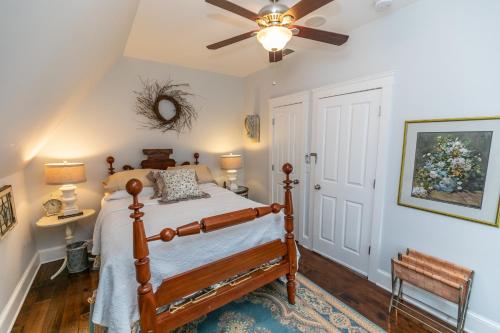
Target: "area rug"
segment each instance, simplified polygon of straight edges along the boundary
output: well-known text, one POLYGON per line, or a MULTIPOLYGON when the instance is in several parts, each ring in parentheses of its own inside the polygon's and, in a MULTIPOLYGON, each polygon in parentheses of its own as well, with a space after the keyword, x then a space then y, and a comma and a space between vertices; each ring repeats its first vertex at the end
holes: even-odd
MULTIPOLYGON (((385 331, 351 308, 300 274, 297 275, 296 305, 289 305, 287 298, 286 285, 279 281, 274 282, 257 290, 174 331, 176 333, 328 333, 377 333, 385 331)), ((97 333, 106 332, 106 329, 90 323, 90 333, 97 333)), ((132 330, 133 333, 139 333, 140 329, 137 324, 132 330)), ((92 305, 91 307, 90 318, 92 317, 92 305)))
POLYGON ((176 333, 278 333, 333 333, 338 332, 345 333, 386 332, 354 310, 337 299, 300 274, 297 274, 297 284, 296 304, 291 306, 288 302, 285 284, 277 281, 259 289, 242 298, 219 309, 174 331, 176 333))

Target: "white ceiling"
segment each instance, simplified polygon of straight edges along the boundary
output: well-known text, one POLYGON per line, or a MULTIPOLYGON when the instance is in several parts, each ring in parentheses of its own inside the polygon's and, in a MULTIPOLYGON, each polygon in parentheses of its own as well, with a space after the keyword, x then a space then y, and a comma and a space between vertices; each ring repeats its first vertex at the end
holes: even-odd
MULTIPOLYGON (((206 3, 202 0, 141 0, 126 46, 124 55, 137 58, 162 62, 243 77, 269 66, 267 52, 260 46, 254 37, 233 45, 214 51, 206 49, 206 45, 258 28, 254 22, 206 3)), ((389 9, 379 12, 374 9, 373 0, 336 0, 296 22, 303 25, 311 17, 320 15, 325 17, 326 22, 320 29, 347 34, 355 28, 388 14, 417 0, 395 0, 389 9)), ((318 48, 334 51, 340 47, 294 37, 288 46, 298 52, 304 49, 318 48)), ((231 0, 237 4, 255 12, 270 2, 267 0, 231 0)), ((298 2, 297 0, 281 0, 284 4, 291 6, 298 2)))

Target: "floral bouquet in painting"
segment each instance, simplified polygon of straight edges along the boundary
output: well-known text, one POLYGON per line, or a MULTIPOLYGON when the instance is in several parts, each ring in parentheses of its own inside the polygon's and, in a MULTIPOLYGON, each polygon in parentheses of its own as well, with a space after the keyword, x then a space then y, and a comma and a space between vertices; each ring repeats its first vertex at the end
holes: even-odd
POLYGON ((487 161, 491 139, 491 132, 461 132, 459 133, 418 133, 415 160, 415 166, 413 179, 412 196, 432 200, 445 202, 472 207, 480 208, 482 199, 487 168, 487 161))

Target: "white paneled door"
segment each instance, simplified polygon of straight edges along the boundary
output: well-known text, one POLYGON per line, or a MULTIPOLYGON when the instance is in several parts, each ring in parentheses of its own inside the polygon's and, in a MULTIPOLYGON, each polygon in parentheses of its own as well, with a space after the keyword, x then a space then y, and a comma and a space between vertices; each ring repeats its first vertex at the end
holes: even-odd
POLYGON ((315 136, 312 151, 316 151, 317 155, 312 183, 314 202, 313 249, 318 252, 339 262, 364 275, 368 273, 370 237, 375 181, 381 96, 381 89, 371 90, 323 98, 316 100, 313 121, 313 135, 315 136))
POLYGON ((294 169, 291 178, 294 182, 292 191, 293 197, 295 229, 295 233, 299 242, 307 241, 304 237, 304 228, 305 198, 305 179, 304 168, 306 139, 307 117, 309 106, 309 94, 305 93, 286 96, 270 100, 271 132, 271 182, 272 186, 271 190, 272 202, 284 203, 284 195, 283 186, 284 174, 281 167, 285 163, 291 163, 294 169))

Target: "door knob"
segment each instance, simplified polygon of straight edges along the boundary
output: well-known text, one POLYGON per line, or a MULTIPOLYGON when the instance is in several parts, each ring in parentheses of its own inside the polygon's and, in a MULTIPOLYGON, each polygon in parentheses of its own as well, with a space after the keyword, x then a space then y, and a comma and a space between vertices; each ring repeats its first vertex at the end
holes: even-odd
POLYGON ((322 187, 318 184, 317 183, 314 187, 315 190, 320 190, 321 188, 322 187))
POLYGON ((294 181, 293 179, 293 184, 299 184, 300 183, 299 179, 295 179, 294 181))

